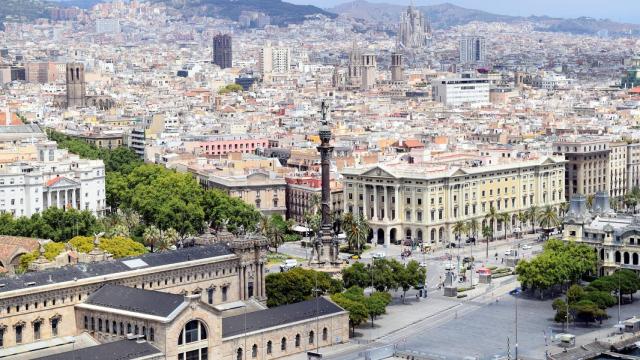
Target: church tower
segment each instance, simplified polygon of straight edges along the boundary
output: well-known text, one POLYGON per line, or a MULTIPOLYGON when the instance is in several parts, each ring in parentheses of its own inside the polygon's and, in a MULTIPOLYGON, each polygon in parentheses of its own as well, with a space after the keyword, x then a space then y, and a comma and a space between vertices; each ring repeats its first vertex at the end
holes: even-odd
POLYGON ((80 63, 68 63, 66 69, 67 102, 67 108, 78 107, 86 107, 86 85, 85 80, 84 65, 80 63))

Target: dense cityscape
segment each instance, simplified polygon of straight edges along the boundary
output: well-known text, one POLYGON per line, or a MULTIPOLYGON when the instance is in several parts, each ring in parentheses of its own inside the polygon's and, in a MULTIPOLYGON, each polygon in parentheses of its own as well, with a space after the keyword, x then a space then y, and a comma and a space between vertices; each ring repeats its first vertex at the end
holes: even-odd
POLYGON ((359 0, 325 8, 270 0, 8 0, 0 5, 0 359, 159 360, 329 359, 333 360, 640 359, 640 265, 640 25, 595 18, 503 15, 447 4, 424 6, 407 2, 375 3, 359 0))

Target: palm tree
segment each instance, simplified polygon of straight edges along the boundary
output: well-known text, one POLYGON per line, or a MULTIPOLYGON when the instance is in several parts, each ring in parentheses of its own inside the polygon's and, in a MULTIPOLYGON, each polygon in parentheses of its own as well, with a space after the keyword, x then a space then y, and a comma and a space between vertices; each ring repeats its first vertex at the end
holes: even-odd
POLYGON ((550 228, 553 228, 560 225, 560 220, 557 213, 555 208, 549 205, 547 205, 540 214, 539 219, 540 225, 547 233, 550 228))
POLYGON ((525 212, 519 211, 516 215, 521 230, 522 232, 525 224, 526 226, 527 219, 527 215, 525 212))
POLYGON ((172 228, 170 228, 165 231, 160 231, 161 236, 161 240, 157 243, 157 250, 162 251, 167 251, 171 249, 177 242, 180 236, 176 230, 172 228))
POLYGON ((460 239, 462 234, 467 232, 467 226, 465 222, 463 221, 457 221, 454 225, 452 229, 454 233, 457 237, 458 241, 459 244, 460 239))
POLYGON ((482 229, 482 235, 486 240, 487 238, 486 247, 486 257, 488 260, 489 256, 489 243, 488 239, 493 236, 493 231, 492 227, 488 226, 484 226, 482 229))
POLYGON ((129 237, 130 235, 129 229, 124 225, 122 224, 118 224, 112 227, 111 227, 107 233, 108 238, 109 237, 129 237))
POLYGON ((594 199, 594 195, 592 194, 588 194, 586 200, 586 204, 588 208, 592 208, 594 199))
POLYGON ((473 235, 474 238, 477 238, 478 228, 478 223, 477 219, 473 218, 470 220, 469 220, 467 224, 468 234, 473 235))
POLYGON ((349 249, 356 249, 357 253, 360 254, 369 234, 369 225, 362 214, 359 217, 354 219, 353 216, 347 219, 348 223, 346 223, 344 228, 347 239, 349 245, 349 249))
POLYGON ((314 214, 321 212, 322 204, 321 196, 317 194, 313 194, 309 200, 309 210, 314 214))
MULTIPOLYGON (((486 219, 491 223, 492 235, 493 237, 493 233, 495 233, 497 222, 500 218, 500 214, 497 211, 495 207, 491 206, 488 213, 485 215, 485 219, 486 219)), ((490 239, 493 240, 493 238, 490 239)))
POLYGON ((568 211, 569 207, 569 203, 568 202, 564 202, 560 204, 560 216, 565 216, 568 211))
POLYGON ((162 234, 160 230, 155 225, 151 225, 144 230, 143 237, 143 242, 145 246, 149 247, 151 252, 154 252, 155 247, 162 241, 162 234))
POLYGON ((276 254, 278 251, 278 247, 284 243, 285 230, 280 227, 281 226, 276 226, 270 223, 269 227, 268 236, 267 236, 269 240, 270 246, 274 247, 276 254))
POLYGON ((636 206, 638 205, 638 198, 639 197, 635 196, 633 189, 632 192, 628 193, 624 196, 624 203, 627 208, 627 210, 630 209, 635 213, 636 206))
POLYGON ((532 233, 535 233, 535 224, 538 218, 539 213, 539 209, 536 205, 532 205, 526 212, 527 217, 531 225, 532 233))
POLYGON ((269 230, 270 228, 270 220, 268 216, 262 215, 259 222, 258 227, 260 232, 263 236, 268 237, 269 230))
POLYGON ((507 232, 509 224, 510 219, 510 215, 506 212, 504 212, 499 214, 499 219, 502 223, 504 229, 505 239, 506 241, 507 237, 507 232))

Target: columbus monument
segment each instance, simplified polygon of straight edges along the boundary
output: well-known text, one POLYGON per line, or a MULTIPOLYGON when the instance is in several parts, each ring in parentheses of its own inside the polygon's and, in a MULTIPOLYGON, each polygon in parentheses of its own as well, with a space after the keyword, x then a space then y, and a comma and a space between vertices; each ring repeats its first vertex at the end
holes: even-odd
POLYGON ((310 264, 320 267, 324 266, 328 264, 335 266, 339 265, 338 256, 339 251, 337 237, 334 233, 330 217, 330 158, 334 147, 330 145, 331 133, 327 118, 328 112, 328 103, 324 99, 321 104, 321 124, 319 132, 319 136, 321 143, 317 148, 321 156, 321 200, 322 204, 321 213, 321 226, 319 232, 314 240, 312 253, 310 259, 310 264))

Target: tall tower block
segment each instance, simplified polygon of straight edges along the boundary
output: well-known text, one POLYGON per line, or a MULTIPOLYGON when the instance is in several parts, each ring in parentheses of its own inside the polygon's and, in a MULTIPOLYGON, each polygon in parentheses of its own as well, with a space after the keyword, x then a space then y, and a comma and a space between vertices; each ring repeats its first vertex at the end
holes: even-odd
POLYGON ((66 67, 67 104, 67 107, 86 107, 86 87, 85 78, 84 65, 80 63, 68 63, 66 67))
POLYGON ((392 82, 400 82, 404 80, 403 75, 403 57, 401 53, 400 53, 395 52, 391 54, 391 78, 392 82))

